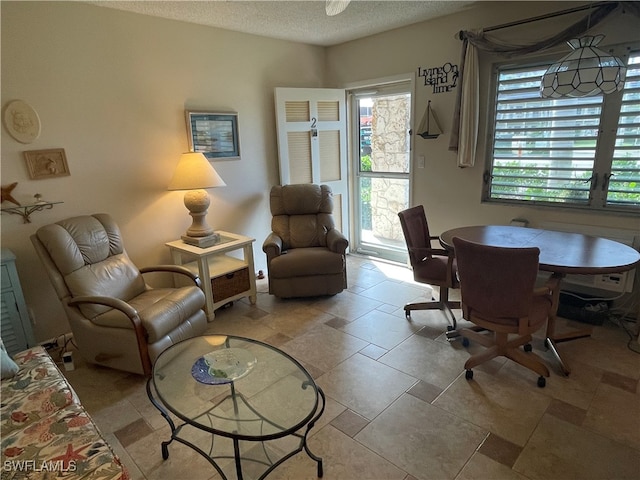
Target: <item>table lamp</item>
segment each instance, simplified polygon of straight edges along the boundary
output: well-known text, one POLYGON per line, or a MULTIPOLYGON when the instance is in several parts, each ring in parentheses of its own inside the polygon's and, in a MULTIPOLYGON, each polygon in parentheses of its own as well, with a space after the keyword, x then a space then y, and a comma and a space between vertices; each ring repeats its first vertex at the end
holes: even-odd
POLYGON ((211 201, 205 189, 227 185, 202 153, 191 152, 182 154, 167 190, 185 190, 184 203, 192 218, 192 224, 181 238, 186 243, 203 248, 214 245, 219 241, 219 237, 207 223, 206 219, 207 211, 211 201))

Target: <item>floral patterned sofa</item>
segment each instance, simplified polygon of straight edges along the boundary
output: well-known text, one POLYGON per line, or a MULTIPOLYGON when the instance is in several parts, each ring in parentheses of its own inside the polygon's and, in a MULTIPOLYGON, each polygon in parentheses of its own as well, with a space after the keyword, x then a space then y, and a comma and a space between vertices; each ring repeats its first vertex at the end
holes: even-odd
POLYGON ((0 411, 1 431, 1 476, 2 480, 63 478, 72 479, 128 480, 128 473, 96 427, 71 387, 47 352, 41 347, 35 347, 16 354, 13 359, 19 369, 11 378, 5 378, 4 367, 0 393, 1 405, 0 411))

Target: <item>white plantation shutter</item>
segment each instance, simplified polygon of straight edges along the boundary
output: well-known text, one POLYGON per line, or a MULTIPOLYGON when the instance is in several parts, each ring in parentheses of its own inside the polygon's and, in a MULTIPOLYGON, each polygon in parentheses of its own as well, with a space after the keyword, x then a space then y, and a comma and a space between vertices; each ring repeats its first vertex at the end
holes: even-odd
POLYGON ((491 198, 500 199, 563 203, 568 202, 588 203, 591 184, 589 180, 595 163, 595 151, 603 96, 578 98, 547 99, 539 98, 540 79, 547 67, 509 70, 500 72, 496 106, 496 110, 491 191, 491 198))
POLYGON ((347 209, 348 193, 345 90, 335 89, 276 88, 275 92, 280 178, 280 184, 314 183, 330 185, 334 195, 334 216, 337 227, 347 236, 349 231, 347 209))
POLYGON ((629 60, 626 80, 621 105, 610 176, 606 179, 608 183, 607 194, 607 204, 630 206, 640 206, 640 54, 631 55, 629 60))
POLYGON ((285 103, 285 113, 287 122, 303 122, 310 120, 309 101, 289 101, 285 103))
POLYGON ((319 146, 320 168, 320 182, 325 183, 335 181, 339 181, 341 176, 340 153, 340 131, 337 130, 319 132, 319 146))
POLYGON ((308 132, 287 132, 287 145, 289 161, 289 175, 290 183, 294 184, 301 183, 312 183, 312 177, 311 141, 308 132))
POLYGON ((613 207, 617 209, 640 208, 640 54, 630 54, 626 85, 622 93, 576 98, 545 99, 540 97, 540 79, 548 65, 502 67, 498 68, 493 127, 493 139, 489 154, 490 164, 485 176, 484 200, 511 203, 525 202, 546 205, 570 205, 601 209, 613 207), (617 126, 617 134, 609 133, 615 130, 607 125, 617 126))

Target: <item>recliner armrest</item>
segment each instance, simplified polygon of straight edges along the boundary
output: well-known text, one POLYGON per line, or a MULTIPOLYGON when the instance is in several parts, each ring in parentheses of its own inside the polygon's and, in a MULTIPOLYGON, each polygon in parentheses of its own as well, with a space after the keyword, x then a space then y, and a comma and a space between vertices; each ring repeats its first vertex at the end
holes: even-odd
POLYGON ((274 258, 278 256, 282 253, 282 244, 283 242, 281 237, 272 232, 268 236, 263 243, 262 249, 266 254, 268 263, 274 258))
POLYGON ((81 296, 68 300, 68 305, 75 306, 82 304, 97 304, 116 309, 124 313, 130 319, 134 326, 134 327, 140 324, 140 319, 137 310, 126 302, 118 298, 102 296, 81 296))
POLYGON ((142 366, 146 375, 151 374, 151 361, 148 354, 148 347, 146 339, 147 335, 146 331, 139 316, 138 311, 126 302, 117 298, 101 296, 81 296, 68 301, 68 305, 74 306, 86 303, 90 303, 104 305, 118 310, 122 312, 128 317, 132 324, 135 333, 142 366))
POLYGON ((155 266, 145 267, 139 270, 142 274, 147 273, 162 272, 166 272, 179 274, 184 275, 188 277, 193 281, 196 286, 201 287, 201 282, 199 276, 195 274, 185 267, 177 265, 157 265, 155 266))
POLYGON ((338 230, 334 228, 327 231, 327 247, 332 251, 336 253, 345 254, 346 250, 348 246, 348 241, 344 235, 338 230))

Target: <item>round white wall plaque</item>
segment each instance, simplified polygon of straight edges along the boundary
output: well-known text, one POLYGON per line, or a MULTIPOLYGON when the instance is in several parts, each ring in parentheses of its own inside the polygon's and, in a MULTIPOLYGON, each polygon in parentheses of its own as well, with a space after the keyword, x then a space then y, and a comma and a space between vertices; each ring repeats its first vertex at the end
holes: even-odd
POLYGON ((39 137, 41 127, 40 120, 37 113, 32 107, 22 100, 16 100, 9 103, 5 109, 4 114, 4 123, 7 130, 12 137, 19 142, 27 144, 32 142, 39 137))

